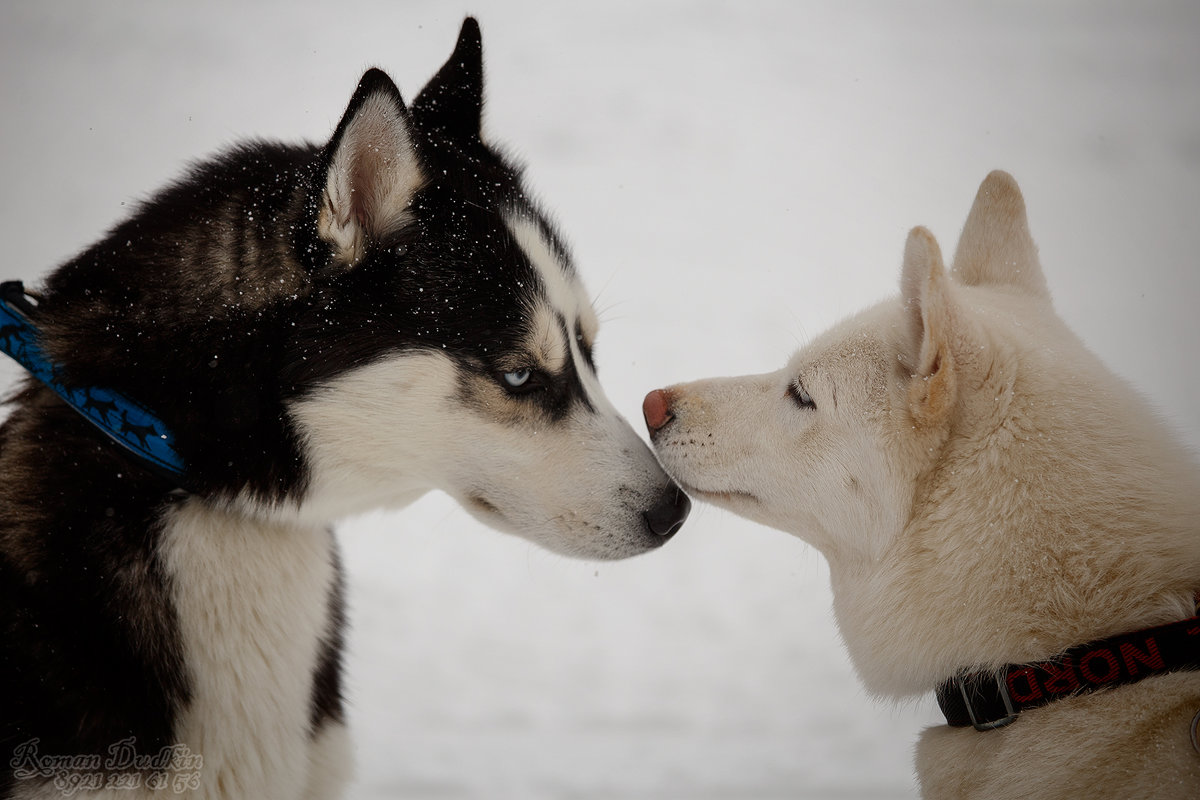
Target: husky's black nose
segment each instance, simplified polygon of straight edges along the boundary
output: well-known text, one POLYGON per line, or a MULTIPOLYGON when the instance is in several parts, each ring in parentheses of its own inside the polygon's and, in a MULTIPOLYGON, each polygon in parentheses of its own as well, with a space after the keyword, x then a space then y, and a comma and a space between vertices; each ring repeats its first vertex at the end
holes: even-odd
POLYGON ((691 508, 691 502, 687 495, 676 485, 672 483, 664 491, 655 505, 642 514, 650 531, 662 537, 664 541, 676 533, 686 520, 691 508))

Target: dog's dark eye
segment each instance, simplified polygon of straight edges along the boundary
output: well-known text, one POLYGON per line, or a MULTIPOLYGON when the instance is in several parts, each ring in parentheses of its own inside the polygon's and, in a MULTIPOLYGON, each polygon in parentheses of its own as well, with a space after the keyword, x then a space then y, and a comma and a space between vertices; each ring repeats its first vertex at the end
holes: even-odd
POLYGON ((813 399, 805 389, 798 379, 789 384, 788 390, 788 394, 799 407, 805 409, 815 409, 816 405, 813 399))

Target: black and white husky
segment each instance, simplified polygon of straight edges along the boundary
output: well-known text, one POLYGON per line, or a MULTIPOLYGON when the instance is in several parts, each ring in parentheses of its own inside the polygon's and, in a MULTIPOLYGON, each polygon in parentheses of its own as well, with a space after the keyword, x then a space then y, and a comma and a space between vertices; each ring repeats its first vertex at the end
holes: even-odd
POLYGON ((526 193, 517 169, 481 138, 482 71, 479 27, 468 18, 452 56, 409 107, 383 72, 367 71, 327 146, 249 143, 195 167, 99 242, 51 274, 35 297, 40 344, 66 384, 106 387, 151 409, 169 428, 186 467, 185 492, 116 448, 46 386, 31 380, 16 397, 0 442, 0 797, 147 796, 186 790, 197 796, 264 799, 336 797, 347 776, 349 759, 339 678, 343 622, 341 576, 331 522, 371 508, 402 506, 430 489, 442 489, 484 522, 561 553, 597 559, 624 558, 659 546, 684 522, 689 502, 602 393, 592 359, 598 321, 561 239, 526 193))

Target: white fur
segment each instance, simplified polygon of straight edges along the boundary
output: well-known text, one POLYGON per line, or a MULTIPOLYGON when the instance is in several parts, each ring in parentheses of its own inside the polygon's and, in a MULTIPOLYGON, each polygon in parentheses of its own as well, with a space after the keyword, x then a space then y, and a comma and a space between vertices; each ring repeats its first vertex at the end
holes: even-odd
MULTIPOLYGON (((178 616, 191 698, 176 726, 174 746, 185 746, 187 757, 198 756, 201 762, 177 762, 182 769, 167 772, 165 784, 155 792, 135 773, 136 785, 97 792, 79 791, 71 796, 96 800, 135 800, 182 796, 203 800, 338 798, 353 764, 346 728, 331 721, 314 735, 310 728, 312 685, 320 643, 328 633, 330 596, 335 578, 335 541, 331 530, 310 525, 272 523, 214 507, 201 499, 189 499, 167 514, 160 552, 178 616)), ((16 798, 38 800, 64 796, 62 786, 17 783, 16 798)), ((158 755, 139 751, 138 756, 158 755)))
POLYGON ((335 577, 334 534, 323 526, 268 523, 212 508, 199 500, 187 502, 167 518, 161 553, 172 584, 193 697, 176 729, 176 739, 204 758, 201 788, 195 797, 230 798, 297 798, 313 785, 328 786, 330 769, 345 770, 325 750, 337 744, 337 731, 314 743, 310 731, 312 684, 321 640, 327 633, 330 597, 335 577))
POLYGON ((353 773, 355 761, 351 737, 347 728, 340 724, 327 724, 317 735, 310 747, 308 780, 302 800, 333 800, 341 796, 353 773))
POLYGON ((578 318, 582 307, 587 306, 586 297, 581 294, 578 283, 571 280, 548 243, 542 235, 536 222, 521 215, 511 214, 505 217, 505 222, 518 245, 537 271, 541 279, 549 308, 565 314, 569 322, 578 318))
MULTIPOLYGON (((893 697, 925 692, 959 671, 1046 659, 1073 645, 1187 617, 1200 584, 1200 470, 1132 389, 1103 366, 1054 314, 1016 183, 1002 172, 986 179, 962 234, 954 269, 948 274, 931 233, 915 228, 906 246, 899 298, 861 313, 817 339, 775 374, 696 382, 667 389, 673 419, 654 440, 665 468, 700 497, 803 537, 829 559, 838 623, 857 671, 870 690, 893 697), (798 380, 817 407, 800 407, 787 389, 798 380)), ((1000 732, 933 728, 922 741, 919 764, 926 797, 1150 796, 1168 798, 1200 797, 1200 760, 1187 739, 1187 723, 1200 707, 1200 672, 1150 679, 1135 687, 1059 701, 1028 713, 1000 732), (1134 713, 1165 727, 1152 747, 1132 736, 1134 713)))

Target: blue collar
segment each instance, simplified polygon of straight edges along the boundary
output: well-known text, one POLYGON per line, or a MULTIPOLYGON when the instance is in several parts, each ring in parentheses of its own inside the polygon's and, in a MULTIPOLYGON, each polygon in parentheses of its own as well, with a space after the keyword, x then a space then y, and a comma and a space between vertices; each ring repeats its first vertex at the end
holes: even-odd
POLYGON ((61 397, 67 404, 112 440, 152 470, 180 484, 185 474, 185 463, 174 447, 175 439, 169 428, 148 409, 136 401, 117 392, 97 386, 73 387, 61 381, 59 367, 49 361, 41 347, 39 333, 33 321, 37 308, 26 293, 20 280, 0 283, 0 349, 15 360, 31 374, 61 397))

